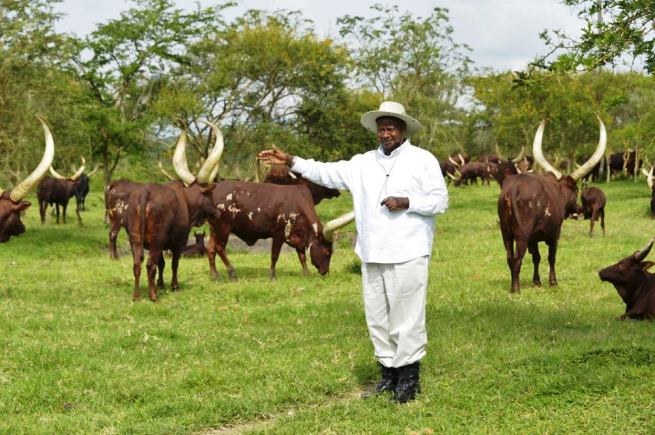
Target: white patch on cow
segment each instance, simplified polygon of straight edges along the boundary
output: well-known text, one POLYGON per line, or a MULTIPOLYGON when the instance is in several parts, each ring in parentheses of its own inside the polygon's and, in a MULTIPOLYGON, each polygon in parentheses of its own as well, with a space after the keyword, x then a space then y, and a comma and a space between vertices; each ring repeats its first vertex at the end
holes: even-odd
POLYGON ((531 208, 533 208, 533 205, 531 199, 528 203, 528 207, 531 208))
POLYGON ((314 230, 316 236, 318 236, 318 223, 314 223, 313 222, 312 227, 314 230))
POLYGON ((259 206, 257 209, 257 212, 261 212, 261 208, 259 206))
POLYGON ((115 206, 112 210, 116 212, 119 216, 125 213, 129 207, 129 204, 120 199, 118 199, 115 206))
POLYGON ((228 211, 232 213, 233 217, 241 211, 240 209, 233 204, 230 204, 227 209, 228 211))
POLYGON ((291 234, 293 227, 294 222, 290 219, 287 219, 285 225, 285 229, 284 231, 285 235, 285 239, 288 240, 291 234))
POLYGON ((225 204, 221 203, 220 203, 215 207, 218 209, 224 211, 225 209, 225 204))
POLYGON ((225 198, 227 201, 231 201, 233 199, 233 195, 234 194, 231 193, 227 194, 225 198))
POLYGON ((551 216, 551 214, 549 210, 549 207, 546 207, 545 212, 545 216, 551 216))
POLYGON ((248 213, 248 217, 252 222, 253 218, 253 213, 252 211, 248 213))

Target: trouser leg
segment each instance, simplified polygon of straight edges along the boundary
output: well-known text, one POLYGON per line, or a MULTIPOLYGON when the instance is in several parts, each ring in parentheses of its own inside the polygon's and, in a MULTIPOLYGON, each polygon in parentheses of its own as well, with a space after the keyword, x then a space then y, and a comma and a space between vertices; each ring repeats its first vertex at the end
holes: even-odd
POLYGON ((362 263, 362 276, 363 298, 366 320, 369 333, 374 349, 374 353, 377 360, 385 367, 390 367, 394 357, 396 349, 396 344, 390 340, 389 333, 389 318, 388 320, 389 307, 383 279, 383 267, 386 265, 375 263, 362 263))

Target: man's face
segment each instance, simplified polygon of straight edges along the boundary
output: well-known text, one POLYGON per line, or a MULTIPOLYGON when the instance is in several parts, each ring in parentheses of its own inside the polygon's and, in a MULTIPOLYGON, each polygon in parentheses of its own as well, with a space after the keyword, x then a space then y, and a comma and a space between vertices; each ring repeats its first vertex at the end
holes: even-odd
POLYGON ((377 119, 377 137, 386 154, 388 154, 403 143, 405 139, 405 123, 401 120, 391 117, 383 117, 377 119))

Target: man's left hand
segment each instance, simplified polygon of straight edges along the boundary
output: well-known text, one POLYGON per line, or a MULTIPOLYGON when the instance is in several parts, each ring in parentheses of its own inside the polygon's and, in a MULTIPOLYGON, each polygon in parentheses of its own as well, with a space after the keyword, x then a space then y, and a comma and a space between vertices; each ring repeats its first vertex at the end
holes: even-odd
POLYGON ((386 197, 381 203, 382 206, 386 206, 390 211, 404 210, 409 208, 409 199, 406 197, 386 197))

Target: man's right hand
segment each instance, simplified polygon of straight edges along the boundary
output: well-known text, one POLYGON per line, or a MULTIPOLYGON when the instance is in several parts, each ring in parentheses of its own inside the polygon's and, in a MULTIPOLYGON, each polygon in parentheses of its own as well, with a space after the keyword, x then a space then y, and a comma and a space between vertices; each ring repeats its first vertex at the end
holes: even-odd
POLYGON ((287 153, 273 145, 272 149, 261 151, 257 156, 260 161, 264 163, 273 164, 284 164, 291 167, 293 163, 293 156, 287 153))

